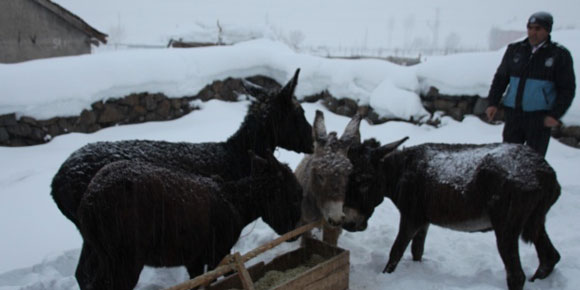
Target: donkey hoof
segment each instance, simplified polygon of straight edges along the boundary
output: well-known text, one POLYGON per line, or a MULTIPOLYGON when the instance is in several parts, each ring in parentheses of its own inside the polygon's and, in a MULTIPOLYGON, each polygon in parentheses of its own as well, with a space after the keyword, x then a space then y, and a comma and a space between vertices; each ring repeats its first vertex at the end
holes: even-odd
POLYGON ((524 272, 513 275, 508 274, 507 277, 508 290, 523 290, 523 287, 525 283, 525 277, 526 276, 522 273, 524 272))
POLYGON ((383 271, 383 273, 390 273, 394 272, 394 271, 396 268, 397 264, 389 263, 388 262, 383 271))
POLYGON ((538 267, 536 272, 530 280, 532 282, 537 279, 543 279, 550 275, 555 267, 555 265, 559 262, 560 258, 560 256, 557 252, 556 254, 552 260, 553 261, 547 262, 542 264, 538 267))
POLYGON ((554 268, 549 269, 545 268, 538 268, 536 272, 532 277, 529 282, 533 282, 537 279, 543 279, 550 275, 553 269, 554 268))

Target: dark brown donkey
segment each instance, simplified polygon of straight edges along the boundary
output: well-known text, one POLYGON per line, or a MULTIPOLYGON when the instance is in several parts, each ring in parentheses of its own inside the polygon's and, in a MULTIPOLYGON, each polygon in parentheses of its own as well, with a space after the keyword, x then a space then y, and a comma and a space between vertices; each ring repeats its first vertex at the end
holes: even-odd
POLYGON ((77 209, 90 181, 101 168, 111 163, 124 160, 141 161, 168 168, 181 170, 209 177, 218 176, 227 181, 250 175, 251 161, 247 153, 249 149, 259 156, 264 156, 279 146, 286 149, 306 153, 313 153, 312 127, 305 118, 303 109, 294 96, 294 92, 298 81, 299 69, 292 78, 281 90, 266 91, 250 85, 248 89, 254 98, 242 123, 237 132, 224 142, 189 143, 185 142, 176 143, 159 141, 135 140, 90 143, 77 150, 64 162, 52 181, 52 196, 61 212, 78 227, 77 209))
POLYGON ((424 144, 400 150, 395 150, 405 139, 383 146, 371 139, 362 144, 353 145, 349 151, 349 156, 354 168, 350 178, 345 204, 346 220, 342 227, 350 231, 364 230, 375 206, 382 202, 384 196, 389 197, 399 210, 401 216, 398 234, 391 249, 389 260, 383 271, 389 273, 394 271, 410 241, 413 260, 420 261, 423 255, 425 239, 429 225, 433 224, 460 231, 472 232, 493 230, 496 236, 499 253, 505 265, 507 276, 507 283, 510 290, 523 289, 525 278, 519 256, 518 237, 535 245, 540 263, 531 280, 547 278, 561 257, 551 242, 545 228, 545 219, 548 211, 560 195, 560 187, 554 171, 544 159, 525 145, 500 143, 480 145, 464 144, 424 144))
POLYGON ((265 159, 251 154, 252 166, 250 175, 233 181, 224 181, 220 178, 212 178, 138 161, 117 161, 103 167, 92 180, 79 206, 77 213, 84 243, 76 274, 81 289, 129 290, 134 288, 144 265, 159 267, 184 265, 192 278, 203 273, 204 264, 213 269, 228 254, 238 239, 243 228, 259 216, 280 235, 292 230, 299 220, 302 189, 289 167, 278 162, 271 154, 265 159))

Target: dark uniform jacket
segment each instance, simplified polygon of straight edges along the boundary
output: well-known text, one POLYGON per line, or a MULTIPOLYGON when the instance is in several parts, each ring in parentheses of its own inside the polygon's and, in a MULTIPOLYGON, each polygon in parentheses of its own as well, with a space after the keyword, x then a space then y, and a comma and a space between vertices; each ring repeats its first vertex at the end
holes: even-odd
POLYGON ((498 106, 501 102, 504 106, 526 112, 543 111, 556 119, 560 119, 570 106, 574 97, 576 85, 572 57, 566 48, 548 39, 533 55, 532 48, 527 39, 509 45, 494 77, 488 98, 491 106, 498 106))

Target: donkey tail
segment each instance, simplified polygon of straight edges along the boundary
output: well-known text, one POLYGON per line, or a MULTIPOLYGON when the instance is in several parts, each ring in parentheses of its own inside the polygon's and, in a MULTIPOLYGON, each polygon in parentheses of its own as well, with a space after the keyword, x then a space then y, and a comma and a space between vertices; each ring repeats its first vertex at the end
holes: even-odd
POLYGON ((542 179, 544 179, 542 183, 545 186, 541 186, 540 193, 542 196, 539 202, 530 215, 524 226, 522 233, 522 239, 528 243, 535 241, 537 239, 540 232, 544 227, 546 216, 549 210, 559 197, 560 196, 561 188, 557 180, 554 172, 553 171, 542 179))

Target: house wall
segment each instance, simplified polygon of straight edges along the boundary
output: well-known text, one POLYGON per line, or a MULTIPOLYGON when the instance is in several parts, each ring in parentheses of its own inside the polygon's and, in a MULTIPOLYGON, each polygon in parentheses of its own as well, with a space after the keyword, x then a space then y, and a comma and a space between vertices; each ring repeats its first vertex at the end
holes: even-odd
POLYGON ((0 63, 13 63, 33 59, 59 56, 76 55, 90 53, 91 49, 90 45, 89 38, 86 34, 71 25, 55 14, 31 0, 0 0, 0 63))
POLYGON ((492 28, 490 32, 489 39, 489 46, 490 50, 497 50, 504 47, 513 42, 517 40, 526 36, 526 31, 522 30, 504 30, 496 28, 492 28))

